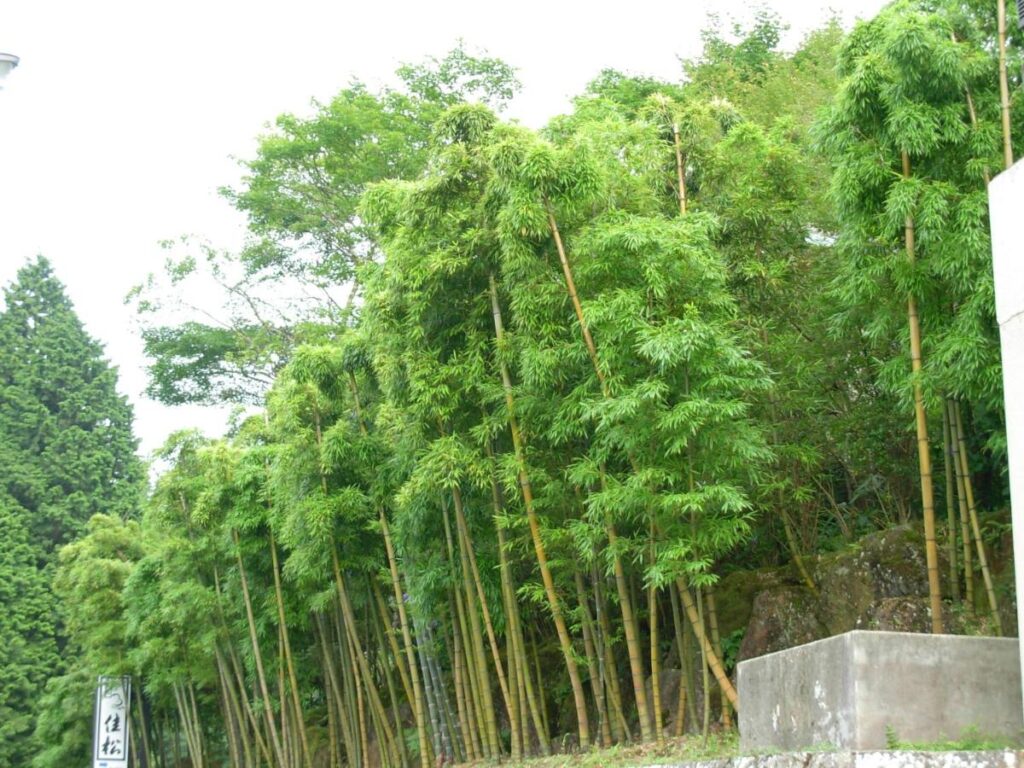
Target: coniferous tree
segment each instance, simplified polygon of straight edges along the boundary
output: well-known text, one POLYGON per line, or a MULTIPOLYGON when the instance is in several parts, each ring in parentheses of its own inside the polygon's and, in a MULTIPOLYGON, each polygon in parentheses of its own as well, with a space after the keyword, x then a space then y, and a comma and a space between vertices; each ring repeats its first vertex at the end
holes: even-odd
POLYGON ((12 709, 2 720, 12 731, 4 736, 12 754, 29 755, 28 744, 44 683, 73 665, 78 649, 66 639, 60 620, 60 603, 50 587, 59 548, 78 537, 93 514, 105 513, 124 518, 135 514, 141 497, 143 469, 135 454, 131 407, 116 391, 116 372, 103 357, 101 346, 86 333, 47 260, 41 257, 25 265, 5 293, 0 320, 0 494, 3 499, 6 552, 14 590, 4 604, 11 621, 5 623, 5 646, 17 650, 6 657, 7 700, 0 707, 12 709))
POLYGON ((141 499, 142 466, 135 454, 137 444, 132 432, 132 411, 125 397, 116 392, 116 370, 104 359, 101 346, 87 334, 47 260, 41 257, 23 267, 4 295, 5 306, 0 318, 0 409, 0 474, 4 489, 24 511, 23 522, 40 557, 50 561, 57 548, 78 536, 93 514, 104 513, 127 517, 135 514, 141 499))
POLYGON ((0 607, 0 648, 4 649, 0 657, 0 767, 5 768, 26 765, 32 753, 31 737, 37 698, 47 678, 60 664, 56 633, 53 596, 49 589, 44 572, 39 569, 37 556, 22 521, 25 512, 4 494, 0 494, 0 607))

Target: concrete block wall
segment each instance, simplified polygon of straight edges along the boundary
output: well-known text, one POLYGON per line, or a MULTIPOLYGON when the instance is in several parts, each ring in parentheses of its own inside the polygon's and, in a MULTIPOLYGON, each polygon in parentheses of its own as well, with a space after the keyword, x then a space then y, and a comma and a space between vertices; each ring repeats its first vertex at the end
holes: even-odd
POLYGON ((885 749, 890 732, 903 742, 928 743, 961 738, 970 729, 989 736, 1019 738, 1024 721, 1017 639, 884 632, 856 631, 742 662, 738 668, 740 751, 745 752, 825 748, 855 750, 885 749))

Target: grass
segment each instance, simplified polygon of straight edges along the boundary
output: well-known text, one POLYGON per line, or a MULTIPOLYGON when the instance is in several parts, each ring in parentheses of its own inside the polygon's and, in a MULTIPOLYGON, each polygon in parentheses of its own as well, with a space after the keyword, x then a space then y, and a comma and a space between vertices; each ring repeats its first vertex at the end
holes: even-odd
POLYGON ((1020 749, 1024 744, 1024 740, 1019 736, 1015 738, 996 736, 984 734, 974 727, 966 728, 959 739, 954 739, 931 742, 917 743, 900 740, 895 731, 890 726, 887 730, 887 745, 889 749, 911 751, 988 751, 1012 749, 1020 749))
MULTIPOLYGON (((687 762, 733 757, 738 755, 738 735, 734 732, 711 733, 705 746, 700 736, 689 736, 681 738, 666 738, 663 744, 617 745, 612 747, 529 759, 518 762, 501 762, 502 768, 628 768, 636 766, 650 766, 659 764, 687 762)), ((486 768, 497 765, 496 763, 481 762, 470 765, 486 768)))
MULTIPOLYGON (((666 738, 663 744, 618 745, 607 748, 532 758, 517 762, 505 761, 500 764, 501 768, 630 768, 705 761, 740 756, 738 735, 735 731, 711 733, 705 745, 701 737, 692 735, 681 738, 666 738)), ((901 741, 892 729, 887 729, 888 748, 894 750, 923 751, 980 751, 1020 749, 1024 741, 983 735, 975 729, 966 729, 960 739, 923 743, 901 741)), ((462 764, 462 768, 497 768, 499 763, 480 761, 475 763, 462 764)), ((834 747, 825 745, 800 751, 806 752, 833 751, 834 747)))

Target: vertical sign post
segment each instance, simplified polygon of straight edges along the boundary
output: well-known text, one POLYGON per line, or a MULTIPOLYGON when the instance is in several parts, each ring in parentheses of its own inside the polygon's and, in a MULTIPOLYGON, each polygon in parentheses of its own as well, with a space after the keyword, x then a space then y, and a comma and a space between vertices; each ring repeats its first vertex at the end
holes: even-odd
POLYGON ((129 745, 128 735, 129 723, 128 719, 131 681, 129 677, 99 676, 97 685, 95 710, 93 760, 93 768, 127 768, 129 745))

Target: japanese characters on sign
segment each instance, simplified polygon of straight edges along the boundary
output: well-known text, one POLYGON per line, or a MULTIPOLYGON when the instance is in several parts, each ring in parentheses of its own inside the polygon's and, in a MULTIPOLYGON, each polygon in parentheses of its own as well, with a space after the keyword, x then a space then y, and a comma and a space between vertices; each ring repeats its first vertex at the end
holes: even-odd
POLYGON ((96 696, 93 761, 94 768, 128 768, 128 721, 130 686, 130 677, 119 677, 101 676, 98 681, 96 696))

